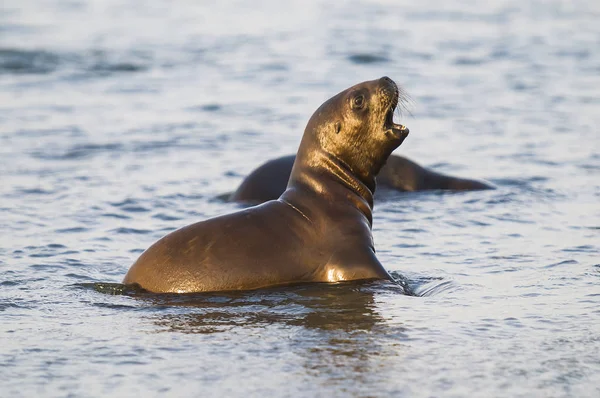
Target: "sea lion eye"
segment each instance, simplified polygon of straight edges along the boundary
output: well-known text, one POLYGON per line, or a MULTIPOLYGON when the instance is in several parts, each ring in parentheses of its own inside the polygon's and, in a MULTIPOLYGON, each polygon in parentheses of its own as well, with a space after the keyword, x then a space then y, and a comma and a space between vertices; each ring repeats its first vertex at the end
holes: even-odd
POLYGON ((353 108, 360 109, 364 106, 364 97, 363 95, 359 95, 355 97, 354 98, 352 103, 353 107, 353 108))

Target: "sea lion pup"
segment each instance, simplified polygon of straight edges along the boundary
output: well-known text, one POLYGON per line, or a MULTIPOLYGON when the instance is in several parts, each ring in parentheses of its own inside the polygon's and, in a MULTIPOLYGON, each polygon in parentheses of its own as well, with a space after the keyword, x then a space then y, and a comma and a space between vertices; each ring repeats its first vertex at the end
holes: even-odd
POLYGON ((163 237, 143 253, 126 274, 123 284, 137 284, 147 291, 181 293, 253 289, 304 282, 332 282, 367 279, 392 279, 376 257, 371 233, 373 197, 376 176, 393 150, 401 144, 408 134, 409 129, 393 122, 393 113, 398 103, 400 93, 395 83, 387 77, 356 85, 336 95, 319 107, 308 122, 291 173, 287 189, 279 199, 234 213, 213 218, 184 227, 163 237))
MULTIPOLYGON (((392 154, 377 176, 378 193, 382 188, 405 192, 411 192, 429 190, 449 190, 454 191, 494 189, 494 187, 482 181, 445 175, 423 167, 405 157, 392 154)), ((268 161, 251 172, 242 182, 235 192, 227 198, 231 201, 249 203, 260 203, 278 198, 285 191, 295 158, 293 154, 268 161)), ((375 199, 379 196, 375 192, 375 199)))

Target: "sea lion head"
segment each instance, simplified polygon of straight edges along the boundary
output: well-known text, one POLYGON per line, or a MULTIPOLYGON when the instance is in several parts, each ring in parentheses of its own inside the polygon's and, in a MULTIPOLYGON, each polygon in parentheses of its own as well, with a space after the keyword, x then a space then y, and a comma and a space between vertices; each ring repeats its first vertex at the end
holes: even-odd
POLYGON ((406 97, 388 76, 375 80, 363 82, 345 90, 326 101, 315 112, 309 121, 305 131, 299 154, 314 151, 322 151, 343 164, 358 178, 374 191, 374 179, 394 149, 398 147, 408 135, 409 131, 406 127, 393 122, 393 114, 400 101, 404 102, 406 97))

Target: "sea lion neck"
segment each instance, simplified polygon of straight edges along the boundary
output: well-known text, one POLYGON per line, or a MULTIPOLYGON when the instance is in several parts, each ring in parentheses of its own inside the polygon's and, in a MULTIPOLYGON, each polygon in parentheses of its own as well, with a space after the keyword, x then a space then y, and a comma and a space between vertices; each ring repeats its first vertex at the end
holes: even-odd
MULTIPOLYGON (((297 188, 310 191, 330 202, 340 203, 347 202, 364 214, 371 226, 372 224, 373 193, 375 188, 375 179, 370 180, 368 185, 359 179, 352 171, 349 165, 340 159, 320 149, 314 149, 305 156, 298 155, 293 167, 288 184, 288 190, 297 188)), ((282 196, 282 200, 286 200, 286 191, 282 196)))

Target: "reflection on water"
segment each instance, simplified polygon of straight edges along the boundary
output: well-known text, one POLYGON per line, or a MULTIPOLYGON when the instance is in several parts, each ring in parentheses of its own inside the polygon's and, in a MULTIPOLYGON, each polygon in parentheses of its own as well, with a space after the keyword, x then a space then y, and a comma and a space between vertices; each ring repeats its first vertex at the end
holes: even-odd
POLYGON ((355 331, 370 331, 382 322, 381 317, 375 312, 373 293, 371 289, 353 285, 340 284, 331 286, 323 285, 287 288, 277 291, 241 293, 225 295, 184 297, 159 297, 150 299, 154 305, 162 305, 170 307, 185 307, 194 311, 180 314, 169 314, 156 318, 155 322, 169 330, 190 333, 213 333, 227 331, 237 327, 261 328, 267 325, 278 324, 289 326, 298 326, 326 331, 337 330, 346 332, 355 331))
MULTIPOLYGON (((312 285, 267 292, 233 294, 228 297, 220 296, 187 299, 171 298, 152 300, 154 305, 183 306, 185 311, 151 316, 152 321, 159 326, 158 330, 191 333, 234 333, 241 331, 248 333, 254 330, 259 334, 261 329, 274 327, 291 337, 290 349, 300 360, 307 374, 328 378, 330 382, 351 377, 360 383, 377 371, 378 358, 383 355, 399 356, 402 351, 384 350, 381 339, 392 333, 389 326, 376 310, 374 299, 374 287, 345 284, 333 285, 312 285)), ((404 329, 396 326, 393 334, 400 343, 404 329)))
POLYGON ((384 324, 375 309, 374 295, 378 292, 392 292, 396 294, 405 294, 402 286, 386 282, 347 282, 349 283, 326 284, 317 283, 251 291, 239 291, 177 295, 173 294, 154 294, 135 287, 120 284, 98 283, 76 285, 103 293, 113 295, 128 295, 159 311, 151 317, 155 323, 163 327, 162 331, 175 331, 185 333, 216 333, 228 331, 236 327, 247 328, 260 328, 266 325, 279 324, 286 326, 296 326, 311 329, 351 332, 362 331, 374 331, 384 324), (160 312, 161 308, 169 311, 160 312))
POLYGON ((275 328, 289 336, 291 352, 300 358, 307 374, 314 374, 340 381, 350 376, 355 377, 358 381, 375 376, 385 363, 381 359, 402 355, 401 345, 403 340, 407 340, 407 329, 399 322, 390 323, 378 312, 375 300, 375 294, 404 294, 401 286, 384 282, 364 283, 311 284, 251 291, 180 295, 166 294, 153 294, 119 284, 80 284, 79 286, 109 294, 120 294, 127 295, 141 302, 143 307, 148 308, 145 318, 157 326, 152 333, 173 332, 187 334, 223 334, 224 337, 239 333, 260 335, 262 329, 275 328))

